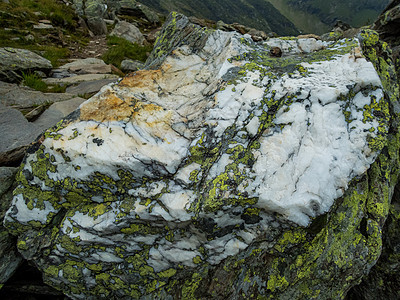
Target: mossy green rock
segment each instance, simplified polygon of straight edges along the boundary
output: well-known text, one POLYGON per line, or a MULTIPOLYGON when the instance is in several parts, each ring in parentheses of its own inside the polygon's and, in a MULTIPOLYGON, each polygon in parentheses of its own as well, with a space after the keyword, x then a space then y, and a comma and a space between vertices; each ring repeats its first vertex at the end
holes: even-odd
POLYGON ((5 227, 18 238, 17 247, 25 258, 34 262, 43 273, 44 281, 75 299, 343 299, 351 287, 359 283, 375 264, 382 251, 382 229, 385 223, 399 172, 398 87, 388 48, 374 31, 363 30, 358 38, 331 42, 294 38, 271 39, 262 43, 254 43, 249 36, 203 29, 190 24, 184 16, 172 13, 166 22, 145 69, 125 77, 120 83, 108 85, 67 118, 45 133, 28 152, 17 176, 18 185, 14 192, 14 200, 5 218, 5 227))

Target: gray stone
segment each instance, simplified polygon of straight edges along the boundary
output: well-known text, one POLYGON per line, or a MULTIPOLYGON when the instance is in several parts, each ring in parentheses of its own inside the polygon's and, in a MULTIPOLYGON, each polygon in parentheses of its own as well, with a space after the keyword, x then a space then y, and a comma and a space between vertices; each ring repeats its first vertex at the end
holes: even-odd
POLYGON ((121 70, 125 72, 132 72, 136 71, 140 69, 143 69, 144 65, 144 63, 139 61, 127 59, 121 62, 121 70))
POLYGON ((87 58, 85 59, 78 59, 72 62, 71 62, 59 67, 58 70, 66 70, 70 73, 79 74, 79 75, 88 74, 106 74, 111 73, 111 66, 106 64, 103 60, 95 58, 87 58))
POLYGON ((36 91, 26 87, 21 87, 15 84, 6 83, 0 81, 0 103, 6 106, 10 106, 22 110, 43 104, 64 101, 72 98, 76 96, 71 94, 65 93, 43 93, 39 91, 36 91))
POLYGON ((89 28, 93 34, 98 35, 103 35, 107 34, 108 30, 107 31, 107 26, 103 19, 101 18, 96 17, 92 18, 88 18, 87 20, 87 24, 89 28))
POLYGON ((110 34, 118 37, 124 38, 132 43, 136 43, 140 45, 142 45, 145 40, 144 36, 136 26, 128 22, 124 21, 119 21, 116 25, 114 29, 110 34))
POLYGON ((62 69, 58 68, 59 69, 53 69, 51 72, 51 78, 63 78, 67 77, 76 76, 76 74, 71 73, 67 70, 66 69, 62 69))
POLYGON ((23 157, 27 146, 37 138, 41 132, 41 129, 37 126, 27 121, 20 111, 10 108, 4 106, 0 106, 0 135, 1 139, 0 148, 0 166, 12 165, 19 162, 23 157))
POLYGON ((86 101, 85 99, 78 97, 74 98, 66 101, 54 103, 43 113, 41 115, 37 120, 32 123, 43 131, 53 126, 62 119, 66 117, 79 107, 79 105, 86 101))
POLYGON ((26 35, 24 38, 26 41, 30 41, 31 42, 35 40, 35 37, 31 34, 26 35))
POLYGON ((7 232, 3 225, 3 221, 5 213, 10 205, 12 201, 12 191, 15 186, 15 175, 18 169, 11 167, 0 167, 0 284, 5 283, 15 272, 18 267, 19 267, 23 260, 21 256, 18 252, 16 248, 15 238, 7 232))
POLYGON ((104 86, 110 83, 115 82, 119 79, 99 79, 101 80, 89 81, 83 82, 75 86, 71 86, 67 88, 66 92, 70 94, 79 95, 89 95, 97 92, 104 86))
POLYGON ((60 78, 47 78, 42 81, 46 82, 48 84, 54 84, 67 85, 76 84, 81 82, 98 80, 105 79, 115 79, 119 78, 119 76, 112 74, 86 74, 82 75, 78 75, 70 77, 60 78))
POLYGON ((34 25, 33 24, 33 28, 38 30, 47 29, 54 29, 54 27, 50 24, 38 23, 40 24, 34 25))
MULTIPOLYGON (((17 171, 17 168, 11 167, 0 167, 0 197, 2 197, 10 188, 14 182, 14 178, 17 171)), ((2 218, 5 217, 0 215, 1 219, 2 218)))
POLYGON ((20 81, 22 72, 32 72, 36 70, 42 71, 48 74, 51 70, 52 66, 50 61, 42 57, 31 51, 23 49, 11 48, 7 47, 5 48, 0 48, 0 80, 5 81, 11 82, 15 82, 20 81))

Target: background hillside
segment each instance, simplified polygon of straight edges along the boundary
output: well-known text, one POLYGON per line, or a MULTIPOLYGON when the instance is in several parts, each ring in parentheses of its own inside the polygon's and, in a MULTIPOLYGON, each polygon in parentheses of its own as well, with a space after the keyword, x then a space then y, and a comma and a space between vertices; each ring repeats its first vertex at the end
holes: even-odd
POLYGON ((232 23, 237 22, 267 32, 273 31, 280 35, 295 35, 299 33, 295 26, 272 5, 267 0, 204 0, 200 1, 196 0, 142 0, 140 2, 162 13, 166 14, 173 10, 180 12, 188 16, 195 16, 201 18, 214 20, 216 21, 221 20, 227 23, 232 23))
POLYGON ((354 27, 358 27, 370 24, 377 18, 381 11, 386 7, 390 0, 337 0, 333 1, 321 0, 266 0, 273 4, 280 12, 294 23, 302 32, 309 33, 323 33, 328 31, 337 20, 341 20, 348 23, 354 27))

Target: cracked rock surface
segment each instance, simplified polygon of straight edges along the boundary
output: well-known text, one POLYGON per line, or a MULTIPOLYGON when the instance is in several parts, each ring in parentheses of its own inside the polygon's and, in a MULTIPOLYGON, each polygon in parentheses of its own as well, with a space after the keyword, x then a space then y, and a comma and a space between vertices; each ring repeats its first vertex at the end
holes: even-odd
POLYGON ((165 24, 145 69, 129 75, 119 82, 106 86, 71 115, 46 132, 28 152, 17 176, 18 186, 4 222, 9 231, 18 236, 18 249, 25 258, 33 261, 43 273, 45 281, 74 299, 127 298, 193 299, 197 298, 234 299, 264 297, 287 299, 318 297, 322 299, 342 298, 376 262, 381 250, 381 229, 385 221, 398 170, 397 116, 392 110, 399 94, 390 63, 374 60, 372 49, 383 47, 373 31, 363 31, 359 38, 327 42, 309 38, 278 38, 256 43, 247 35, 202 29, 188 22, 184 16, 172 13, 165 24), (281 48, 282 57, 271 56, 271 48, 281 48))

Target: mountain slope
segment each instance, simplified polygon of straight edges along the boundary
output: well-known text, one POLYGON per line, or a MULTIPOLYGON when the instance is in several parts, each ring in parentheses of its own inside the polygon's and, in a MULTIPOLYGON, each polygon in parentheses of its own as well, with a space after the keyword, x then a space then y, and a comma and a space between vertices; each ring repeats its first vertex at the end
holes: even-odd
POLYGON ((334 1, 318 0, 265 0, 272 4, 285 16, 290 19, 302 32, 323 33, 330 29, 337 20, 341 20, 355 27, 360 27, 371 23, 375 20, 382 10, 386 7, 390 0, 338 0, 334 1))
POLYGON ((192 0, 142 0, 140 2, 160 12, 165 13, 174 10, 189 16, 193 15, 200 18, 210 19, 216 21, 221 20, 227 23, 232 23, 236 22, 268 32, 273 31, 280 35, 295 35, 299 33, 294 24, 285 17, 271 4, 265 0, 221 0, 217 1, 213 0, 204 0, 200 1, 192 0))

